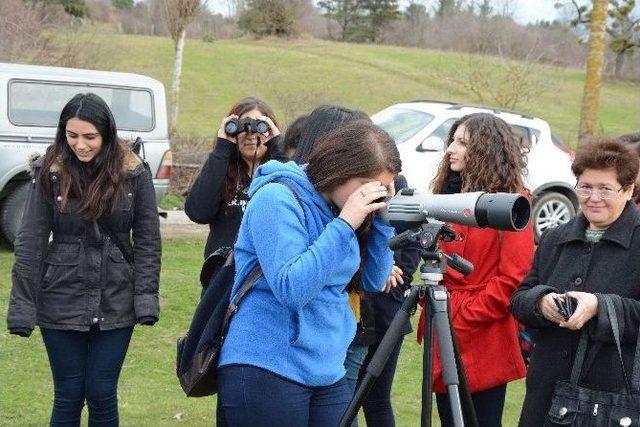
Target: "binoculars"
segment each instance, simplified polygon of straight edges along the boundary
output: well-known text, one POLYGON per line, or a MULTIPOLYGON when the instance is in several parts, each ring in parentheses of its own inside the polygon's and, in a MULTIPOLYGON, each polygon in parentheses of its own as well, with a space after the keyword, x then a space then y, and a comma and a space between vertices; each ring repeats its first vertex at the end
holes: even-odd
POLYGON ((244 118, 242 119, 234 119, 230 120, 225 124, 224 129, 226 134, 230 136, 235 136, 242 132, 250 131, 254 133, 258 133, 263 134, 267 132, 270 128, 267 122, 259 119, 244 118))

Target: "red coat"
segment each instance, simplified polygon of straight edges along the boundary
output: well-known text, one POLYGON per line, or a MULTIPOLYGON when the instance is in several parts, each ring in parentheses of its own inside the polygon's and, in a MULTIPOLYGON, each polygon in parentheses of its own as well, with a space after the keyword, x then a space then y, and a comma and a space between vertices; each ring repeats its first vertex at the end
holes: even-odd
MULTIPOLYGON (((518 327, 509 310, 511 295, 530 269, 534 252, 533 230, 530 224, 523 232, 508 232, 476 228, 452 224, 452 228, 461 236, 461 241, 441 243, 441 249, 448 254, 457 253, 474 264, 474 272, 466 277, 451 268, 445 273, 444 284, 450 293, 450 313, 463 363, 471 392, 482 391, 523 377, 527 374, 518 343, 518 327)), ((434 356, 434 391, 441 393, 446 392, 442 379, 442 372, 436 344, 436 352, 434 356)), ((419 317, 418 340, 422 340, 424 325, 424 309, 419 317)))

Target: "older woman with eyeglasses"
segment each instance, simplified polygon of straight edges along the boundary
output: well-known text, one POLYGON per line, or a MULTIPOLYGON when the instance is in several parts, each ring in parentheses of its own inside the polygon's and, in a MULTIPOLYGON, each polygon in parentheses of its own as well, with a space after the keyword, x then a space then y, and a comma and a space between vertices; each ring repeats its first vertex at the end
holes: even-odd
POLYGON ((640 213, 631 201, 639 168, 638 154, 621 143, 598 139, 578 151, 572 169, 577 179, 576 191, 582 211, 569 223, 550 230, 543 235, 535 255, 532 269, 512 297, 512 312, 523 323, 538 330, 526 381, 526 393, 519 426, 531 426, 556 425, 553 420, 565 416, 567 412, 556 414, 551 402, 556 382, 570 379, 581 331, 586 327, 590 344, 587 351, 587 362, 583 366, 579 385, 602 390, 619 390, 624 381, 603 296, 608 294, 614 303, 622 345, 622 352, 625 366, 632 367, 640 320, 640 213), (571 297, 576 306, 573 313, 561 313, 562 302, 571 297))

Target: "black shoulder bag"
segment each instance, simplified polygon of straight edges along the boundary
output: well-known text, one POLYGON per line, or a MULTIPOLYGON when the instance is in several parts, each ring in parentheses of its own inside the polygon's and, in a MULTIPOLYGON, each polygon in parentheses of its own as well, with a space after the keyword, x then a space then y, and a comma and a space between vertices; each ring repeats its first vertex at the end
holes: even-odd
MULTIPOLYGON (((262 275, 262 270, 259 264, 255 266, 244 280, 233 300, 229 303, 235 276, 235 263, 233 251, 229 249, 229 253, 222 267, 213 273, 193 316, 188 333, 177 340, 176 374, 183 390, 188 397, 199 397, 217 394, 217 366, 220 353, 231 319, 237 311, 241 301, 262 275)), ((283 181, 275 181, 288 187, 292 192, 298 203, 302 206, 301 200, 290 184, 283 181)))
POLYGON ((586 329, 582 332, 573 365, 570 381, 558 381, 555 387, 550 408, 545 421, 545 426, 572 426, 576 427, 599 426, 620 426, 624 427, 640 425, 640 350, 640 339, 637 340, 632 377, 630 382, 624 366, 620 341, 618 325, 615 308, 609 296, 603 295, 607 312, 612 329, 624 379, 624 391, 618 392, 591 389, 578 385, 584 359, 589 338, 586 329))

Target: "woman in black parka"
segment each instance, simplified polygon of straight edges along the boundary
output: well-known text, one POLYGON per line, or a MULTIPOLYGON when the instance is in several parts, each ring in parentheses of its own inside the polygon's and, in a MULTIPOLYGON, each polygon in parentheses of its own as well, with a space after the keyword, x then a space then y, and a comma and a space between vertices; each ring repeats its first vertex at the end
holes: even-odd
POLYGON ((158 321, 159 308, 158 292, 161 250, 158 214, 152 178, 140 159, 118 138, 114 118, 107 104, 96 95, 89 93, 75 95, 62 110, 55 140, 44 156, 35 162, 34 177, 20 230, 15 243, 15 261, 12 272, 12 286, 7 322, 10 333, 28 337, 36 324, 40 327, 52 370, 55 393, 50 425, 79 425, 85 399, 88 405, 89 425, 118 426, 117 389, 118 379, 135 323, 151 325, 158 321))
MULTIPOLYGON (((612 297, 618 318, 624 361, 628 371, 632 367, 640 320, 640 215, 631 199, 639 168, 639 159, 636 153, 618 142, 597 140, 578 150, 572 169, 577 179, 576 189, 582 211, 569 223, 550 230, 543 235, 535 255, 532 269, 512 297, 512 312, 522 322, 539 330, 532 354, 526 382, 526 393, 519 425, 537 427, 550 424, 546 414, 558 416, 558 408, 551 408, 551 401, 556 381, 569 380, 581 331, 586 327, 590 338, 586 361, 593 357, 593 363, 587 370, 585 362, 579 384, 592 388, 603 390, 620 390, 624 383, 603 296, 607 294, 612 297), (552 298, 572 296, 578 304, 569 320, 564 320, 552 298), (602 342, 601 350, 592 351, 596 342, 602 342)), ((594 416, 594 426, 599 424, 594 416)))

